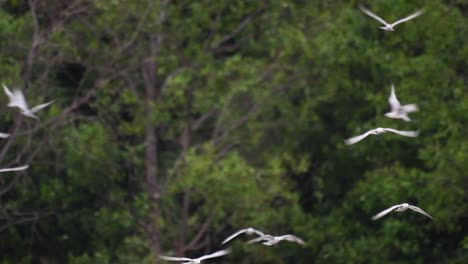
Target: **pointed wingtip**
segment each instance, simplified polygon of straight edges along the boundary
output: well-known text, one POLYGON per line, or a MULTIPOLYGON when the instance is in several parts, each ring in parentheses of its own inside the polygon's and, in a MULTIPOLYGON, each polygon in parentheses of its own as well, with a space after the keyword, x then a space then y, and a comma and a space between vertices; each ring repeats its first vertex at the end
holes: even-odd
POLYGON ((7 133, 0 133, 0 138, 8 138, 12 135, 11 134, 7 133))
POLYGON ((3 88, 6 94, 9 95, 11 94, 11 92, 7 86, 3 83, 2 84, 3 88))
POLYGON ((365 5, 359 4, 358 7, 361 11, 367 14, 369 12, 371 11, 364 6, 365 5))

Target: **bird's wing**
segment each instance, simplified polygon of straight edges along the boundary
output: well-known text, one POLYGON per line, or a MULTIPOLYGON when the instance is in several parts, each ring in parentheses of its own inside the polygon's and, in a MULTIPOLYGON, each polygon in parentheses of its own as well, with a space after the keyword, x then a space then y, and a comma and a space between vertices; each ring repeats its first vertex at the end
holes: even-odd
POLYGON ((375 130, 371 130, 361 135, 350 138, 345 140, 345 144, 349 145, 354 144, 362 140, 368 136, 368 135, 374 131, 375 130))
POLYGON ((265 235, 261 232, 253 228, 244 228, 246 229, 242 229, 235 233, 230 236, 223 241, 222 244, 224 244, 228 242, 239 235, 243 233, 250 232, 255 233, 257 235, 261 236, 265 235))
POLYGON ((419 135, 419 131, 402 131, 394 129, 388 128, 384 128, 385 131, 387 131, 395 133, 403 136, 412 137, 417 137, 419 135))
POLYGON ((391 207, 382 211, 371 218, 372 220, 376 220, 382 217, 399 207, 401 205, 395 205, 391 207))
POLYGON ((23 166, 16 167, 10 168, 0 169, 0 172, 18 171, 26 170, 29 166, 30 165, 25 165, 23 166))
POLYGON ((279 238, 281 240, 285 240, 298 243, 303 245, 306 243, 303 240, 298 237, 293 235, 287 234, 288 235, 284 235, 279 238))
POLYGON ((415 112, 419 110, 418 106, 415 104, 406 104, 408 105, 404 105, 400 107, 404 112, 408 113, 415 112))
POLYGON ((228 242, 239 235, 247 231, 249 229, 247 228, 248 229, 243 229, 238 231, 225 239, 222 243, 223 244, 227 243, 228 242))
MULTIPOLYGON (((16 90, 13 90, 13 92, 10 91, 7 86, 3 84, 3 86, 5 93, 9 98, 9 102, 8 105, 10 107, 18 107, 22 109, 24 109, 24 105, 25 105, 24 101, 25 100, 21 100, 20 94, 21 93, 16 90)), ((24 97, 22 98, 24 99, 24 97)))
POLYGON ((391 92, 389 97, 388 99, 389 105, 390 103, 391 111, 393 112, 401 106, 401 104, 397 98, 395 92, 394 85, 392 84, 391 88, 391 92))
POLYGON ((258 230, 252 228, 249 230, 259 236, 263 236, 266 235, 262 232, 258 230))
POLYGON ((12 134, 5 133, 0 133, 0 138, 7 138, 12 134))
POLYGON ((6 85, 2 84, 4 89, 5 94, 10 98, 10 100, 14 97, 13 93, 10 91, 6 85))
POLYGON ((432 217, 427 213, 423 210, 418 207, 410 205, 409 204, 409 208, 415 211, 428 217, 432 219, 434 218, 432 217))
POLYGON ((30 109, 30 112, 34 113, 46 107, 54 102, 56 100, 52 100, 54 101, 51 101, 47 103, 42 104, 34 107, 35 108, 30 109))
POLYGON ((389 23, 385 21, 385 20, 373 13, 369 10, 364 7, 365 6, 360 5, 359 7, 361 10, 362 11, 369 16, 373 18, 386 26, 390 25, 389 24, 389 23))
POLYGON ((192 259, 183 257, 173 257, 165 256, 161 255, 160 257, 159 255, 159 258, 170 261, 192 261, 192 259))
POLYGON ((21 90, 20 90, 17 89, 13 90, 13 100, 9 103, 13 106, 16 106, 20 108, 21 110, 28 111, 29 109, 23 93, 21 90))
POLYGON ((226 250, 221 250, 211 254, 207 255, 201 257, 196 259, 197 260, 201 261, 205 259, 214 258, 226 255, 232 252, 231 251, 230 249, 224 249, 226 250))
POLYGON ((413 14, 399 20, 393 23, 392 26, 395 26, 399 24, 415 18, 422 14, 425 11, 421 10, 416 11, 418 12, 413 13, 413 14))

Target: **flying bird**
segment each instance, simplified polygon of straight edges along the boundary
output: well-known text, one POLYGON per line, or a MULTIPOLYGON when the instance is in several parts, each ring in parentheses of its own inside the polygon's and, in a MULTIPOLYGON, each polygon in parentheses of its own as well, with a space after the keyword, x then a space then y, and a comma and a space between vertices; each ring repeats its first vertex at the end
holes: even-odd
POLYGON ((0 173, 3 172, 18 171, 26 170, 29 166, 30 165, 26 165, 22 166, 9 168, 0 169, 0 173))
POLYGON ((390 24, 380 17, 370 11, 363 6, 360 5, 359 7, 361 10, 363 12, 381 23, 386 26, 380 27, 380 28, 387 31, 395 31, 394 27, 399 24, 408 21, 417 17, 423 13, 424 12, 423 10, 419 10, 411 15, 410 15, 395 22, 391 24, 390 24))
POLYGON ((264 241, 266 241, 261 244, 269 246, 275 245, 282 241, 287 241, 294 242, 303 245, 306 243, 303 240, 296 236, 288 234, 287 235, 279 236, 274 236, 266 234, 258 237, 249 241, 248 240, 248 244, 264 241))
POLYGON ((264 234, 261 232, 253 228, 249 227, 249 228, 242 229, 228 237, 221 243, 224 244, 228 242, 239 235, 243 233, 248 234, 246 235, 251 235, 255 234, 259 236, 263 236, 264 234))
POLYGON ((221 250, 211 254, 207 255, 194 259, 183 257, 178 257, 158 256, 162 259, 170 261, 178 261, 183 263, 184 264, 199 264, 204 260, 206 259, 220 257, 228 254, 232 252, 231 251, 230 249, 224 249, 226 250, 221 250))
POLYGON ((8 106, 11 107, 18 107, 21 111, 22 114, 29 117, 37 119, 38 117, 33 114, 53 103, 55 101, 50 101, 50 102, 38 105, 31 109, 29 108, 27 104, 23 93, 21 90, 15 89, 14 89, 12 93, 3 83, 3 86, 5 93, 9 98, 9 101, 8 106))
POLYGON ((402 203, 404 204, 395 205, 383 211, 372 217, 372 220, 376 220, 384 216, 393 211, 399 212, 403 212, 407 210, 408 209, 410 209, 426 216, 432 219, 433 219, 430 215, 421 209, 415 206, 411 205, 407 203, 402 203))
POLYGON ((381 127, 368 131, 365 133, 361 135, 350 138, 345 140, 345 144, 349 145, 354 144, 362 140, 368 136, 371 135, 379 135, 386 132, 390 132, 409 137, 416 137, 419 135, 419 131, 402 131, 394 129, 388 128, 379 128, 381 127))
POLYGON ((390 105, 391 109, 391 111, 385 114, 386 117, 391 118, 398 119, 402 119, 408 122, 412 120, 408 117, 408 113, 414 112, 418 111, 418 106, 415 104, 411 104, 403 105, 403 107, 397 98, 395 92, 394 86, 392 83, 391 88, 391 92, 388 101, 390 105))

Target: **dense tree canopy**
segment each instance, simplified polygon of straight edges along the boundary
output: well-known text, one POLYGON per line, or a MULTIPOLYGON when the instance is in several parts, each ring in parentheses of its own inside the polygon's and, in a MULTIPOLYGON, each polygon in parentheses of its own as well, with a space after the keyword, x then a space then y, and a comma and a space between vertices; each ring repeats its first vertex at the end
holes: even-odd
POLYGON ((29 163, 29 170, 0 174, 0 247, 3 263, 161 263, 158 255, 198 256, 231 246, 233 253, 212 262, 217 263, 468 263, 468 88, 468 45, 468 2, 451 0, 417 1, 285 1, 135 0, 6 0, 0 8, 0 81, 9 87, 23 90, 31 107, 49 100, 56 100, 34 119, 21 115, 17 109, 8 107, 8 96, 0 96, 1 131, 12 135, 0 141, 0 162, 3 168, 29 163), (274 247, 246 244, 244 236, 224 246, 220 242, 234 231, 251 226, 272 234, 294 233, 307 242, 304 246, 285 242, 274 247), (385 117, 392 82, 402 103, 418 103, 420 111, 411 114, 412 123, 385 117), (342 140, 377 127, 422 131, 416 139, 388 133, 370 138, 347 147, 342 140), (381 31, 379 23, 359 11, 359 3, 392 22, 423 7, 424 15, 397 26, 395 32, 381 31), (419 206, 435 218, 434 222, 414 212, 395 213, 373 222, 370 217, 387 207, 406 202, 419 206))

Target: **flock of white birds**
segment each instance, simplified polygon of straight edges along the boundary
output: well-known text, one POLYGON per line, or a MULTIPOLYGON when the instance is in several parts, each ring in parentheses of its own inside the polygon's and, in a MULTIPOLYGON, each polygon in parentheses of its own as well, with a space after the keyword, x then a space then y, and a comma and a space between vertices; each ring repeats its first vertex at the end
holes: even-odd
MULTIPOLYGON (((305 244, 303 240, 296 236, 289 234, 281 236, 275 236, 267 234, 253 228, 242 229, 225 239, 222 243, 223 245, 242 234, 251 235, 256 235, 257 237, 247 242, 249 244, 260 242, 264 245, 268 246, 272 246, 282 241, 288 241, 297 243, 303 245, 305 244)), ((22 115, 37 119, 36 113, 55 101, 52 101, 30 108, 26 102, 23 92, 18 89, 9 90, 7 86, 3 85, 4 91, 9 99, 8 107, 17 107, 22 115)), ((408 114, 419 110, 416 104, 401 105, 395 94, 395 89, 392 83, 391 92, 388 101, 390 105, 391 111, 385 114, 386 118, 401 119, 408 122, 411 121, 408 114)), ((349 145, 357 143, 361 141, 370 135, 378 135, 386 132, 390 132, 408 137, 417 137, 420 131, 402 131, 390 128, 379 128, 368 131, 363 134, 345 140, 345 144, 349 145)), ((160 256, 161 259, 171 261, 178 261, 187 264, 200 264, 203 260, 213 258, 224 256, 230 253, 231 249, 224 249, 195 259, 184 257, 180 257, 160 256)), ((386 21, 362 6, 358 6, 364 13, 378 21, 384 25, 381 29, 388 31, 395 31, 394 27, 399 24, 415 18, 424 12, 421 10, 416 12, 391 24, 386 21)), ((395 205, 383 211, 372 217, 372 220, 376 220, 388 214, 393 211, 398 212, 402 212, 410 209, 421 214, 433 219, 428 213, 417 207, 404 202, 403 204, 395 205)), ((0 169, 0 172, 22 171, 27 169, 30 165, 22 165, 24 166, 0 169)), ((7 133, 0 133, 0 138, 7 138, 11 135, 7 133)))
MULTIPOLYGON (((53 102, 53 101, 43 104, 37 106, 31 109, 27 105, 24 95, 20 89, 14 89, 12 93, 5 84, 3 84, 4 92, 8 96, 9 100, 8 107, 15 107, 19 108, 22 115, 33 118, 37 119, 37 117, 33 114, 44 108, 53 102)), ((0 169, 0 173, 3 172, 22 171, 28 169, 30 165, 25 165, 21 166, 9 168, 0 169)), ((9 138, 11 134, 7 133, 0 133, 0 138, 9 138)))
MULTIPOLYGON (((412 104, 402 105, 396 95, 394 86, 392 83, 390 95, 388 99, 391 111, 385 114, 386 117, 396 119, 401 119, 410 123, 411 120, 408 116, 408 114, 419 110, 417 104, 412 104)), ((390 128, 382 128, 381 127, 365 132, 366 133, 345 140, 345 144, 349 145, 357 143, 364 139, 370 135, 379 135, 386 132, 390 132, 407 137, 416 137, 419 135, 419 131, 403 131, 390 128)), ((395 31, 394 26, 404 22, 408 21, 417 17, 423 13, 422 9, 416 12, 391 24, 390 24, 369 10, 362 6, 358 6, 364 13, 385 25, 379 28, 388 31, 395 31)), ((372 219, 376 220, 384 216, 393 211, 398 212, 402 212, 410 209, 421 214, 433 219, 430 215, 418 207, 406 203, 395 205, 375 215, 372 219)))
MULTIPOLYGON (((305 244, 303 240, 296 236, 290 234, 279 236, 275 236, 267 234, 253 228, 249 227, 249 228, 242 229, 228 237, 221 243, 224 244, 230 241, 238 236, 242 234, 251 235, 256 235, 257 237, 246 242, 249 244, 260 242, 264 245, 268 246, 272 246, 277 244, 282 241, 288 241, 297 243, 303 245, 305 244)), ((232 251, 229 249, 224 249, 195 259, 183 257, 178 257, 160 256, 160 258, 164 260, 175 261, 179 261, 185 264, 199 264, 202 260, 219 257, 229 254, 232 251)))
MULTIPOLYGON (((224 244, 228 242, 242 234, 251 235, 256 235, 257 237, 247 242, 249 244, 260 242, 266 246, 272 246, 282 241, 288 241, 297 243, 303 245, 305 244, 303 240, 296 236, 289 234, 281 236, 272 236, 250 227, 242 229, 228 237, 221 243, 224 244)), ((415 104, 402 105, 396 96, 394 85, 392 83, 390 95, 388 99, 391 111, 385 114, 386 117, 394 119, 401 119, 410 123, 411 120, 407 114, 418 111, 418 106, 415 104)), ((380 128, 380 127, 366 132, 362 134, 345 140, 345 144, 350 145, 357 143, 361 141, 370 135, 378 135, 386 132, 390 132, 407 137, 417 137, 420 131, 402 131, 390 128, 380 128)), ((199 264, 204 260, 224 256, 232 252, 229 248, 194 259, 183 257, 160 256, 161 259, 171 261, 178 261, 187 264, 199 264)), ((416 12, 391 24, 362 6, 358 6, 364 13, 385 25, 380 28, 386 31, 395 31, 394 27, 399 24, 415 18, 422 14, 422 9, 416 12)), ((427 217, 433 219, 430 215, 420 208, 406 203, 392 206, 375 215, 370 219, 376 220, 392 212, 403 212, 410 209, 427 217)))

